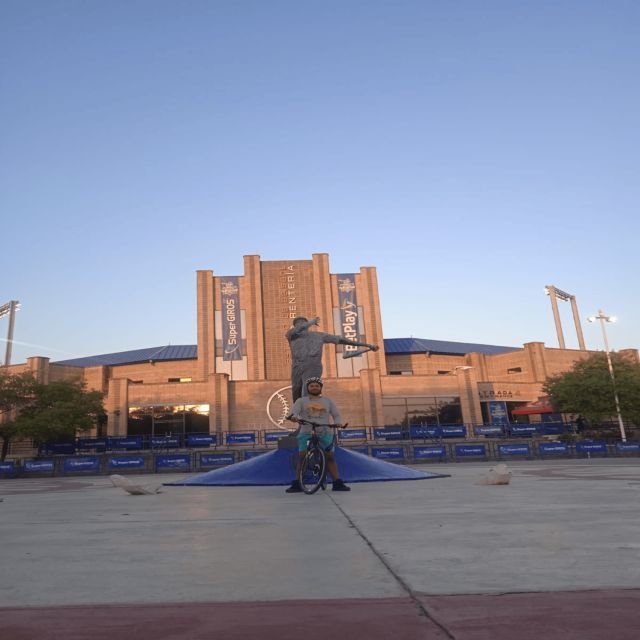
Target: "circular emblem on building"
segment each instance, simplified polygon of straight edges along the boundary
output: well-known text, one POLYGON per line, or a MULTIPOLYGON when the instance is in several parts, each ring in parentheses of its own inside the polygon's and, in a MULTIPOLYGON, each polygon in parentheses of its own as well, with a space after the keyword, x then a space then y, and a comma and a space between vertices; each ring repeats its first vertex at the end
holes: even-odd
POLYGON ((274 392, 267 401, 266 410, 269 419, 278 429, 288 430, 293 428, 286 424, 286 417, 291 413, 292 400, 291 391, 292 387, 289 385, 274 392))

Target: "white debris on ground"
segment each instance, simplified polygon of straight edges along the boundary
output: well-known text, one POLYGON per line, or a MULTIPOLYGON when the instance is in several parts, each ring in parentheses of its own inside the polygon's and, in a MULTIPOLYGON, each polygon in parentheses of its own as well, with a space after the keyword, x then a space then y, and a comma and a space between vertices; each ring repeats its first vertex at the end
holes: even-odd
POLYGON ((509 485, 512 474, 505 463, 500 463, 492 468, 485 474, 481 477, 477 484, 482 485, 509 485))
POLYGON ((162 485, 146 485, 134 484, 127 477, 115 474, 109 476, 110 479, 114 486, 122 489, 131 495, 151 495, 159 493, 162 485))

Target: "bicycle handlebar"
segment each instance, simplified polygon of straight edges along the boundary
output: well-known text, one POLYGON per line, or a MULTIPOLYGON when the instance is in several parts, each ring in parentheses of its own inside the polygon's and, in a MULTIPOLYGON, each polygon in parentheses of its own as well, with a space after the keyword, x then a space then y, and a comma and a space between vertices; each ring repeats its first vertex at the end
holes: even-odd
POLYGON ((293 419, 293 416, 290 416, 288 419, 294 422, 311 426, 314 428, 320 427, 341 428, 343 429, 347 427, 348 423, 342 425, 332 424, 326 424, 318 423, 300 418, 293 419))

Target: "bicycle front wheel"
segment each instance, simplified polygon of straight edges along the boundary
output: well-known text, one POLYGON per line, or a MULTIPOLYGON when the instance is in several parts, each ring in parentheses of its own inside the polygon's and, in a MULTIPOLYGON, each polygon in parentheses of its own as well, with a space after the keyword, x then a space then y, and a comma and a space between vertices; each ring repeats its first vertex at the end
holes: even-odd
POLYGON ((316 449, 312 449, 306 453, 301 465, 299 479, 301 487, 306 494, 313 494, 320 488, 324 480, 326 471, 326 459, 323 451, 316 449))

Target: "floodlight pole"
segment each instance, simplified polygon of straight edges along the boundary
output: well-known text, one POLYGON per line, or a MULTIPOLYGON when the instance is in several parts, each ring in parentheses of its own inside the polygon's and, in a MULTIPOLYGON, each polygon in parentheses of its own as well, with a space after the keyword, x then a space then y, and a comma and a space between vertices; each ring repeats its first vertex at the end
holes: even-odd
POLYGON ((620 405, 615 380, 614 372, 610 355, 609 346, 605 326, 605 322, 615 322, 615 317, 606 315, 602 310, 599 310, 597 316, 590 316, 588 319, 589 322, 600 321, 609 371, 613 387, 614 396, 617 415, 622 442, 626 442, 626 435, 623 420, 621 414, 620 405))
POLYGON ((15 320, 15 313, 20 307, 19 301, 13 300, 1 306, 0 307, 0 319, 6 315, 9 315, 9 324, 7 336, 4 366, 7 367, 10 365, 12 349, 13 335, 15 320))

